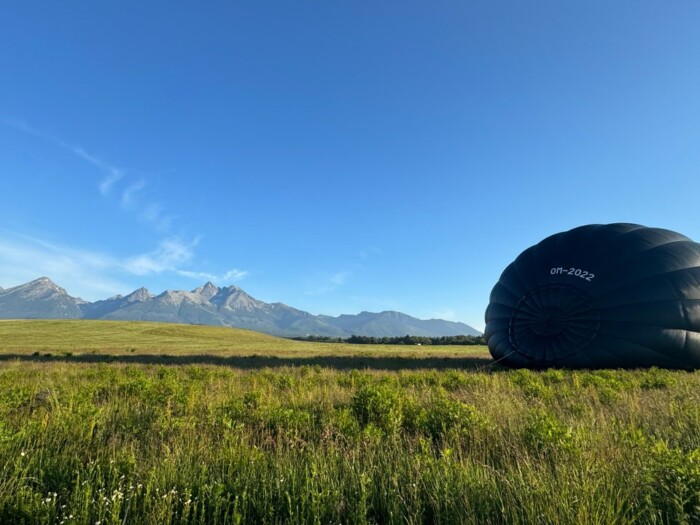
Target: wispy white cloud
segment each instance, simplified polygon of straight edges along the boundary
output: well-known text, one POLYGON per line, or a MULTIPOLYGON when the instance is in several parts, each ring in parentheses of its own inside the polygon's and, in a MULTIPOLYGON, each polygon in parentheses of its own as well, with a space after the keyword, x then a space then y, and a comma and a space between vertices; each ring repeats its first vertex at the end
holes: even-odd
POLYGON ((161 204, 157 202, 152 202, 143 209, 140 215, 140 218, 154 227, 159 233, 163 233, 169 231, 172 223, 177 216, 171 215, 164 215, 165 210, 161 204))
POLYGON ((106 162, 87 152, 81 147, 71 145, 61 141, 57 141, 60 145, 69 150, 82 159, 99 169, 105 175, 98 185, 99 192, 103 195, 108 195, 115 184, 124 177, 124 173, 121 169, 106 162))
POLYGON ((20 120, 3 118, 0 122, 4 125, 10 127, 28 134, 40 137, 45 138, 42 134, 35 129, 30 126, 25 122, 20 120))
POLYGON ((233 282, 237 282, 243 279, 249 275, 248 271, 236 269, 234 268, 222 274, 214 274, 206 272, 199 272, 182 270, 178 270, 177 273, 182 276, 201 281, 207 280, 219 284, 225 284, 233 282))
POLYGON ((117 198, 122 208, 136 213, 138 217, 155 228, 160 233, 164 233, 169 230, 174 217, 165 214, 161 203, 139 199, 139 194, 147 185, 147 180, 143 177, 135 180, 127 175, 125 170, 107 161, 82 147, 51 135, 37 130, 23 121, 2 119, 0 123, 25 133, 52 142, 94 167, 102 175, 96 187, 102 196, 117 198), (121 185, 121 192, 118 192, 118 185, 121 185))
POLYGON ((112 164, 85 150, 83 147, 75 145, 44 132, 39 131, 23 121, 19 120, 3 119, 1 122, 5 125, 18 130, 24 133, 52 142, 65 150, 70 152, 99 170, 103 177, 98 184, 98 190, 103 195, 108 195, 115 184, 126 175, 124 170, 112 164))
POLYGON ((322 284, 304 292, 307 295, 321 295, 332 292, 345 284, 347 280, 352 274, 350 271, 340 271, 326 278, 322 284))
POLYGON ((124 266, 127 271, 136 275, 144 275, 159 274, 165 272, 172 272, 180 276, 201 281, 210 281, 216 283, 228 283, 242 280, 249 275, 248 271, 233 268, 221 274, 194 270, 186 268, 194 257, 194 249, 199 242, 199 237, 188 243, 177 238, 171 238, 161 241, 158 247, 151 252, 128 258, 124 262, 124 266))
POLYGON ((106 176, 99 184, 98 187, 99 190, 102 195, 106 195, 110 193, 112 186, 117 182, 123 177, 123 173, 116 173, 116 172, 106 176))
POLYGON ((5 288, 17 285, 42 276, 48 276, 74 295, 79 295, 88 300, 100 299, 118 293, 127 293, 133 287, 147 284, 139 279, 149 276, 169 273, 176 276, 222 283, 233 282, 248 276, 247 270, 232 269, 220 275, 199 271, 191 267, 198 238, 188 242, 177 238, 169 238, 161 241, 155 249, 149 252, 123 258, 99 252, 64 246, 33 237, 19 234, 0 229, 0 286, 5 288))
POLYGON ((56 141, 62 146, 95 167, 103 173, 103 177, 98 186, 99 193, 105 197, 115 196, 117 183, 123 182, 119 202, 123 209, 135 212, 139 218, 151 226, 159 233, 169 232, 174 216, 165 215, 164 207, 158 202, 144 202, 144 198, 139 198, 139 194, 147 187, 147 180, 143 178, 129 181, 125 171, 91 154, 81 147, 77 147, 61 141, 56 141))
POLYGON ((178 268, 192 260, 194 248, 200 240, 196 239, 188 243, 176 238, 169 238, 161 241, 156 249, 151 252, 127 258, 124 264, 125 268, 130 272, 137 275, 143 275, 156 274, 168 271, 178 271, 178 268))
POLYGON ((7 284, 44 275, 66 282, 76 281, 87 282, 90 274, 96 276, 90 288, 95 291, 113 291, 121 286, 118 276, 147 276, 170 272, 175 275, 189 278, 206 279, 216 282, 230 282, 242 279, 248 275, 247 271, 234 268, 221 274, 198 271, 192 268, 195 258, 195 248, 199 242, 198 236, 189 241, 172 234, 172 223, 176 217, 167 213, 163 205, 145 194, 144 190, 148 185, 147 179, 129 176, 126 171, 107 161, 84 148, 39 131, 22 121, 3 119, 0 123, 54 144, 92 166, 102 175, 96 188, 103 197, 116 200, 124 210, 128 210, 154 230, 161 238, 153 251, 121 258, 51 244, 38 239, 0 231, 0 279, 5 278, 7 284))
POLYGON ((126 208, 130 208, 135 205, 136 197, 139 192, 144 189, 146 185, 146 182, 143 178, 137 181, 132 183, 125 188, 122 193, 121 198, 121 203, 122 207, 126 208))
POLYGON ((238 281, 243 279, 249 275, 248 271, 236 269, 235 268, 229 270, 220 277, 220 281, 238 281))
POLYGON ((81 296, 86 299, 96 299, 122 292, 129 288, 119 278, 113 275, 113 270, 119 266, 119 261, 102 253, 65 247, 28 236, 13 235, 0 230, 0 274, 3 287, 13 286, 43 276, 48 276, 70 290, 72 294, 81 296))

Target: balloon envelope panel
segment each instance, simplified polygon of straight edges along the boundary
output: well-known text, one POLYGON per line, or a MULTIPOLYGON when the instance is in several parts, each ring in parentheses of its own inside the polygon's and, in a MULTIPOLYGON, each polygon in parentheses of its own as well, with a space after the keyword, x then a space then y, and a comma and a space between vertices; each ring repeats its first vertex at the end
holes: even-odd
POLYGON ((503 365, 538 368, 554 366, 582 368, 654 366, 691 369, 700 368, 700 245, 676 232, 633 224, 620 223, 604 225, 587 225, 553 235, 522 252, 504 271, 492 291, 485 317, 486 323, 485 336, 492 356, 503 365))

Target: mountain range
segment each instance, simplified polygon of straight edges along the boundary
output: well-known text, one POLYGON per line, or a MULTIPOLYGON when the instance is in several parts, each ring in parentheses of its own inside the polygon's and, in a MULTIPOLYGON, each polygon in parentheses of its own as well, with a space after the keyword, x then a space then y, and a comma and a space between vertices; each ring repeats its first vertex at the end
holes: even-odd
POLYGON ((118 295, 107 299, 90 302, 71 296, 62 288, 45 276, 33 281, 8 289, 0 289, 0 319, 90 319, 155 321, 191 324, 220 325, 248 329, 280 336, 290 337, 314 335, 318 336, 345 337, 352 335, 362 335, 378 337, 411 335, 432 337, 458 335, 479 335, 478 331, 466 324, 438 319, 422 320, 396 311, 364 312, 354 315, 345 314, 338 316, 316 315, 279 303, 267 303, 254 298, 237 286, 219 287, 209 282, 191 291, 166 291, 156 296, 143 287, 125 296, 118 295))

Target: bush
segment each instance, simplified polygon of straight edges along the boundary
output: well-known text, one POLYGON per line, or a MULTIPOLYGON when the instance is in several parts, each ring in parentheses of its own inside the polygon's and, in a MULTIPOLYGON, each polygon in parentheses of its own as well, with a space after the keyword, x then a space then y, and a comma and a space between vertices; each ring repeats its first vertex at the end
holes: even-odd
POLYGON ((510 378, 513 383, 521 388, 524 393, 529 397, 547 400, 551 399, 553 395, 553 391, 551 387, 546 385, 538 373, 525 369, 519 369, 510 374, 510 378))
POLYGON ((676 380, 669 371, 664 370, 662 371, 657 368, 653 368, 645 373, 640 384, 642 389, 666 389, 674 387, 676 384, 676 380))
POLYGON ((458 400, 454 400, 447 397, 438 397, 432 406, 427 410, 426 427, 429 434, 435 439, 437 439, 451 433, 463 434, 469 434, 476 429, 482 429, 488 427, 488 420, 473 406, 458 400))
POLYGON ((352 399, 353 411, 360 424, 364 427, 371 424, 381 429, 388 434, 394 434, 400 429, 402 421, 402 408, 401 398, 397 391, 387 385, 366 385, 359 387, 352 399))
POLYGON ((533 451, 539 453, 543 453, 561 450, 571 450, 573 443, 573 436, 572 429, 561 422, 553 415, 543 410, 535 410, 528 415, 525 426, 523 430, 523 439, 527 446, 533 451))
POLYGON ((658 441, 650 448, 651 464, 647 472, 647 479, 650 502, 657 511, 663 523, 700 523, 700 449, 695 449, 687 453, 679 449, 671 449, 665 441, 658 441))

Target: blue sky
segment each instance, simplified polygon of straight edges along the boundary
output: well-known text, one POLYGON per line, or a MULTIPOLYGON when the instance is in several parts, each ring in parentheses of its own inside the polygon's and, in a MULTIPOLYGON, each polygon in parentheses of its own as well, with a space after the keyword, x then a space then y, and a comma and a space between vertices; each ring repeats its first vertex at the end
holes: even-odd
POLYGON ((328 315, 396 309, 423 318, 438 317, 462 321, 481 329, 490 291, 504 267, 521 251, 550 234, 588 223, 633 222, 676 230, 700 241, 700 3, 696 1, 547 2, 489 1, 404 2, 17 2, 3 6, 0 30, 0 286, 6 288, 46 274, 72 293, 93 300, 145 286, 154 291, 193 288, 210 279, 220 285, 237 284, 258 298, 328 315))

